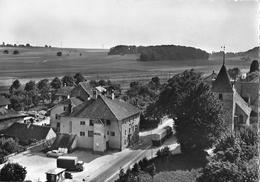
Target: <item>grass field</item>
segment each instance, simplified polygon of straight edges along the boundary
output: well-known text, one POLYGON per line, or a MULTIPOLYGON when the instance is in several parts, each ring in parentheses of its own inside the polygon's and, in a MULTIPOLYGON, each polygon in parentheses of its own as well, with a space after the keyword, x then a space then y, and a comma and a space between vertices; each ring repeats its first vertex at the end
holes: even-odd
MULTIPOLYGON (((80 71, 83 74, 89 79, 110 79, 114 81, 118 81, 124 85, 128 84, 132 80, 145 80, 149 79, 153 76, 158 76, 165 80, 175 73, 183 71, 183 70, 193 68, 206 73, 211 73, 213 70, 218 71, 222 63, 221 60, 198 60, 174 61, 141 62, 137 60, 137 55, 128 55, 120 56, 122 55, 108 56, 107 54, 108 50, 102 49, 84 49, 62 48, 64 49, 56 48, 39 48, 35 47, 25 48, 13 48, 0 47, 0 86, 10 85, 14 79, 19 78, 23 83, 31 79, 36 80, 43 78, 51 78, 55 76, 63 76, 66 74, 73 74, 80 71), (12 53, 14 49, 19 50, 20 54, 14 56, 12 53), (59 51, 62 51, 63 55, 59 57, 55 54, 59 51), (9 50, 9 54, 4 54, 3 51, 7 49, 9 50)), ((242 69, 249 69, 250 62, 238 59, 230 59, 226 61, 228 67, 238 67, 242 69)))

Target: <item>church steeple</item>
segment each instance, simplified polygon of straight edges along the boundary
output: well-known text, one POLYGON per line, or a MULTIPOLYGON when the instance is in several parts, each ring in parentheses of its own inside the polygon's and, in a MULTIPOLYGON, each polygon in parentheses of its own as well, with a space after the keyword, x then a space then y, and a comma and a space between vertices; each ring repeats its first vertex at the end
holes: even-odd
POLYGON ((220 48, 223 48, 223 64, 219 72, 215 81, 214 80, 212 87, 213 85, 212 90, 215 92, 233 92, 232 85, 230 81, 230 78, 227 70, 225 64, 225 46, 224 46, 220 48))

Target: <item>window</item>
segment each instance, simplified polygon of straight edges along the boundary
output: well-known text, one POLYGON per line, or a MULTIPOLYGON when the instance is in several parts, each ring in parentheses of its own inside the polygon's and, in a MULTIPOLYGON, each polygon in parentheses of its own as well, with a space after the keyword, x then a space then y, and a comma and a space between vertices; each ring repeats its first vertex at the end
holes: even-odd
POLYGON ((63 111, 66 111, 68 107, 66 106, 64 106, 63 109, 63 111))
POLYGON ((72 133, 72 121, 69 121, 69 133, 72 133))
POLYGON ((223 100, 223 94, 219 94, 219 100, 223 100))
POLYGON ((107 125, 111 125, 111 124, 110 120, 108 120, 106 121, 107 125))
POLYGON ((115 136, 115 132, 111 131, 110 134, 111 136, 115 136))
POLYGON ((57 114, 54 116, 56 117, 54 118, 59 120, 60 119, 60 115, 58 114, 57 114))
POLYGON ((80 136, 85 136, 85 132, 80 132, 80 136))
POLYGON ((129 133, 131 133, 131 128, 129 128, 129 133))
POLYGON ((80 125, 85 125, 85 121, 80 121, 80 125))
POLYGON ((93 125, 93 120, 89 120, 89 126, 93 126, 94 124, 93 125))
POLYGON ((88 137, 93 137, 93 131, 88 131, 88 137))
POLYGON ((57 122, 57 128, 60 128, 60 122, 57 122))
POLYGON ((125 129, 125 135, 127 135, 127 131, 125 129))
POLYGON ((127 141, 126 143, 126 138, 124 141, 124 145, 126 145, 127 141))
POLYGON ((109 131, 107 131, 107 135, 109 135, 109 131))

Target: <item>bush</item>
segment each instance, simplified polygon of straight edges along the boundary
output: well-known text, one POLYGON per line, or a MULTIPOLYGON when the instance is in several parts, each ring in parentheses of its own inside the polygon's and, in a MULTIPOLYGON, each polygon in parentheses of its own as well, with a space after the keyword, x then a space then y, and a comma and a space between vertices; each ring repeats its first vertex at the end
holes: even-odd
POLYGON ((58 51, 60 52, 57 52, 57 56, 62 56, 62 52, 58 51))
POLYGON ((199 177, 199 172, 195 170, 188 171, 176 170, 178 171, 161 172, 155 175, 154 178, 154 182, 195 182, 195 181, 198 175, 199 177))
POLYGON ((15 55, 19 54, 19 51, 18 50, 14 50, 13 53, 15 55))
POLYGON ((4 50, 3 53, 5 54, 9 54, 9 51, 8 50, 4 50))
POLYGON ((7 165, 6 163, 2 169, 1 168, 0 177, 1 181, 24 181, 25 178, 27 173, 26 168, 17 163, 7 163, 7 165))

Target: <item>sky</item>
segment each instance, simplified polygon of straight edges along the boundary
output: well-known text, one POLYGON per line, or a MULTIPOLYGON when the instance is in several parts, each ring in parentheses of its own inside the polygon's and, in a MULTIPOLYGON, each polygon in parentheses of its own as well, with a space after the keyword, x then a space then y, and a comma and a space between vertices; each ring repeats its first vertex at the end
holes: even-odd
POLYGON ((0 0, 0 42, 22 44, 29 43, 32 45, 44 46, 46 44, 59 47, 94 48, 108 48, 118 45, 152 45, 171 44, 189 46, 200 48, 209 52, 214 51, 220 51, 222 45, 225 45, 227 51, 235 52, 248 50, 258 45, 259 12, 259 8, 257 0, 0 0))

